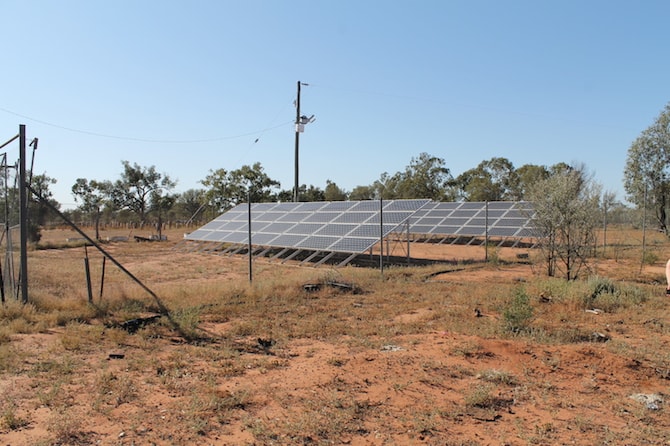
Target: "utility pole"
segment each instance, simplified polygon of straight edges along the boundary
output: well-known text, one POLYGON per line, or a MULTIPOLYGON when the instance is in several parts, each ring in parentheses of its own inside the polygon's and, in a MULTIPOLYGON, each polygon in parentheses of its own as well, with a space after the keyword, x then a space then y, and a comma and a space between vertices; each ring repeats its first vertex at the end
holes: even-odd
POLYGON ((293 202, 299 202, 299 136, 304 130, 304 126, 314 121, 315 120, 314 115, 308 117, 301 114, 300 106, 301 86, 308 86, 309 84, 303 82, 297 81, 297 94, 296 103, 295 138, 295 172, 293 196, 293 202))
POLYGON ((299 199, 299 139, 301 122, 300 106, 301 86, 301 82, 297 80, 297 89, 296 110, 295 133, 295 151, 294 182, 293 201, 298 203, 299 199))

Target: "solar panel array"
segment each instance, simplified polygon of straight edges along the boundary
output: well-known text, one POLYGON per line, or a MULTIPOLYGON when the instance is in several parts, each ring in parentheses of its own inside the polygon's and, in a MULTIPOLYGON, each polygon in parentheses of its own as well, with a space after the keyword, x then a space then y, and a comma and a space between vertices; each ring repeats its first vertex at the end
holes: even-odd
MULTIPOLYGON (((260 203, 251 205, 251 244, 258 246, 350 253, 362 253, 369 249, 399 226, 408 221, 415 212, 431 201, 427 200, 398 200, 382 201, 383 211, 380 215, 380 201, 348 201, 326 202, 284 203, 260 203)), ((187 240, 240 244, 249 243, 249 212, 247 204, 240 204, 209 223, 186 236, 187 240)))
POLYGON ((409 223, 411 232, 417 234, 424 234, 468 236, 516 237, 514 238, 537 237, 531 223, 533 212, 530 202, 520 202, 431 202, 414 213, 409 223))

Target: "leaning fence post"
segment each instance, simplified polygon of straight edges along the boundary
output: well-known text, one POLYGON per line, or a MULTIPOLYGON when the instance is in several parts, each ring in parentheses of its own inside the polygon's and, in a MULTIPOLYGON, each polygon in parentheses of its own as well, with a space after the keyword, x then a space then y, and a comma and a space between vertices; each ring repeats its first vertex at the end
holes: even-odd
POLYGON ((104 285, 105 271, 106 261, 106 257, 103 257, 102 260, 102 266, 101 279, 100 292, 100 296, 98 297, 102 298, 103 294, 104 285))

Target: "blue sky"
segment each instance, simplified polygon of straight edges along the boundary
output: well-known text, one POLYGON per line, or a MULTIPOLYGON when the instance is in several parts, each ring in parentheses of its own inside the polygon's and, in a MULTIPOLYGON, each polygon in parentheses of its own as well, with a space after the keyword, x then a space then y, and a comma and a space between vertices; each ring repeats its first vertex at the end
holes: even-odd
MULTIPOLYGON (((29 139, 40 138, 33 169, 58 180, 51 190, 66 209, 75 205, 70 190, 76 179, 117 180, 122 172, 122 160, 155 168, 178 181, 176 192, 199 187, 211 169, 234 169, 260 161, 268 175, 290 191, 294 181, 294 131, 296 83, 302 80, 301 111, 317 118, 300 137, 300 183, 324 188, 328 179, 347 190, 374 182, 383 172, 400 172, 422 151, 443 158, 454 177, 492 157, 506 157, 517 167, 527 164, 583 163, 603 186, 623 200, 623 172, 629 145, 656 118, 670 98, 667 20, 670 15, 670 1, 492 1, 482 0, 456 1, 270 1, 64 0, 60 1, 2 0, 0 7, 3 68, 0 72, 0 143, 12 138, 25 123, 29 139)), ((18 158, 18 143, 5 147, 10 164, 18 158)))

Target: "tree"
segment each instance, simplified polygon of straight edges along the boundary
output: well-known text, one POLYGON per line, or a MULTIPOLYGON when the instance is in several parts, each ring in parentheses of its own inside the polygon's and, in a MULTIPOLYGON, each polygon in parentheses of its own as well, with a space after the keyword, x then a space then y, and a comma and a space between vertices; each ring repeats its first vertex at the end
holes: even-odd
POLYGON ((338 187, 336 183, 329 180, 327 180, 326 185, 324 192, 324 200, 329 201, 343 201, 347 199, 347 193, 342 188, 338 187))
MULTIPOLYGON (((50 217, 55 217, 56 214, 52 212, 49 206, 31 194, 28 203, 28 215, 29 219, 28 226, 28 239, 33 242, 37 242, 41 239, 40 227, 44 225, 50 217)), ((55 184, 57 180, 46 175, 46 173, 38 175, 33 175, 29 173, 31 187, 40 197, 48 202, 54 209, 60 209, 60 204, 53 197, 52 191, 50 189, 50 184, 55 184)))
POLYGON ((517 188, 517 192, 520 200, 526 200, 529 193, 533 186, 541 181, 545 180, 550 176, 550 172, 546 167, 541 165, 526 164, 516 169, 516 176, 518 180, 517 188))
POLYGON ((135 163, 132 165, 127 161, 122 161, 124 169, 120 179, 115 182, 111 190, 111 198, 116 206, 127 209, 137 215, 142 226, 146 223, 148 214, 152 206, 152 199, 160 199, 163 195, 171 190, 176 186, 176 182, 172 180, 168 175, 157 172, 154 166, 146 167, 142 167, 135 163))
POLYGON ((156 223, 156 228, 159 240, 162 240, 162 231, 163 217, 166 212, 173 207, 178 195, 176 194, 171 194, 167 192, 162 188, 158 188, 151 192, 150 201, 150 211, 156 214, 157 218, 156 223))
POLYGON ((251 166, 245 165, 240 168, 230 172, 230 180, 233 187, 235 203, 247 202, 248 198, 249 191, 250 193, 251 202, 255 203, 268 202, 272 201, 273 195, 272 189, 280 187, 280 182, 272 179, 265 173, 263 168, 258 161, 251 166))
POLYGON ((495 157, 490 160, 481 162, 476 168, 470 169, 459 175, 453 183, 455 191, 454 195, 465 201, 511 201, 528 200, 528 196, 533 186, 555 174, 572 168, 564 163, 559 163, 548 168, 541 165, 526 164, 516 170, 510 161, 501 157, 495 157))
MULTIPOLYGON (((300 202, 316 202, 325 200, 325 195, 323 190, 316 186, 303 184, 298 188, 298 195, 300 202)), ((292 202, 294 198, 293 194, 293 190, 282 190, 273 196, 274 200, 280 202, 292 202)))
POLYGON ((500 157, 495 157, 490 160, 481 162, 476 168, 467 171, 458 176, 455 182, 458 184, 460 196, 467 201, 490 201, 521 200, 521 195, 519 185, 519 179, 516 171, 513 165, 508 159, 500 157))
POLYGON ((359 185, 352 190, 349 195, 349 199, 358 201, 363 200, 370 200, 375 198, 375 192, 372 186, 367 186, 359 185))
POLYGON ((449 169, 445 166, 445 161, 441 158, 436 157, 424 152, 417 157, 411 159, 410 164, 406 167, 404 172, 400 172, 391 177, 385 179, 383 174, 381 179, 385 184, 385 189, 384 198, 396 198, 413 199, 428 198, 437 201, 443 201, 451 198, 448 193, 450 185, 453 179, 449 169))
POLYGON ((189 189, 180 194, 177 198, 175 205, 178 214, 180 218, 188 222, 196 221, 200 221, 200 217, 203 213, 206 207, 205 191, 201 189, 189 189))
POLYGON ((257 162, 251 166, 245 165, 238 169, 229 172, 224 169, 210 170, 210 174, 200 182, 207 188, 205 194, 208 203, 220 212, 224 211, 238 204, 247 202, 250 193, 251 201, 256 203, 272 201, 273 197, 272 189, 280 186, 279 182, 270 178, 265 172, 261 164, 257 162))
POLYGON ((218 214, 233 207, 232 202, 232 197, 229 190, 229 184, 228 171, 222 168, 214 170, 210 169, 210 173, 202 180, 200 182, 205 188, 205 200, 218 214))
POLYGON ((667 220, 667 209, 670 199, 670 102, 655 120, 653 124, 642 132, 631 145, 629 149, 624 174, 624 187, 629 201, 641 208, 649 205, 653 207, 655 218, 660 228, 666 235, 670 235, 667 220))
POLYGON ((75 202, 81 201, 80 210, 85 213, 93 215, 94 221, 96 239, 100 240, 99 229, 99 225, 103 207, 110 202, 110 195, 112 188, 112 183, 108 181, 99 182, 95 180, 88 181, 86 178, 78 178, 71 189, 75 202))
POLYGON ((568 281, 576 279, 580 271, 587 263, 587 253, 595 244, 595 230, 599 221, 599 204, 601 187, 587 174, 584 167, 577 167, 561 171, 536 184, 530 194, 534 209, 533 225, 542 237, 541 247, 549 276, 554 276, 560 271, 568 281))

